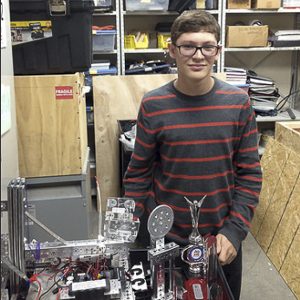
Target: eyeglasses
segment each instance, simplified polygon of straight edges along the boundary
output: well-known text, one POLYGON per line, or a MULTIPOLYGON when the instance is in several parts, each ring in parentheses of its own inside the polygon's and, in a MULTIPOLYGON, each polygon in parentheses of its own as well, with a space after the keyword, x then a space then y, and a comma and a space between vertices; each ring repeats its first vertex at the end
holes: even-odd
POLYGON ((217 55, 218 52, 220 48, 220 46, 208 45, 201 46, 185 45, 174 45, 178 48, 181 55, 190 57, 195 55, 198 50, 200 50, 203 56, 210 57, 217 55))

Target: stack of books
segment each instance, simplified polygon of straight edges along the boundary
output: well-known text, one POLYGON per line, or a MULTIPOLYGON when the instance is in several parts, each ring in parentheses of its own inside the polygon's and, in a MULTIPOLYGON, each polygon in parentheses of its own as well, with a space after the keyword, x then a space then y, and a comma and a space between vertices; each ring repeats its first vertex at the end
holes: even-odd
POLYGON ((271 79, 266 77, 258 76, 254 71, 248 71, 247 81, 249 84, 249 94, 252 106, 257 114, 266 115, 274 115, 276 112, 276 103, 280 96, 278 92, 278 87, 277 89, 275 82, 271 79))
POLYGON ((283 0, 282 3, 282 7, 285 8, 295 9, 300 8, 300 0, 283 0))
POLYGON ((275 33, 270 39, 270 40, 272 43, 273 47, 293 47, 300 46, 300 30, 280 30, 276 32, 275 33))
POLYGON ((226 82, 227 82, 233 85, 241 87, 248 86, 247 83, 247 72, 245 69, 241 68, 229 67, 225 67, 224 70, 225 70, 226 78, 226 82))

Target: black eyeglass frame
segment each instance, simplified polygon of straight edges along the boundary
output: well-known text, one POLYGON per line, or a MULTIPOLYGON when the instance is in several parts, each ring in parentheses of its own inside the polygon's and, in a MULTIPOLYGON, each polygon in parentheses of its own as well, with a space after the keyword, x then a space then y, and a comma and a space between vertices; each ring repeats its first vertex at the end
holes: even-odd
POLYGON ((200 51, 203 56, 210 57, 216 56, 221 48, 221 46, 220 45, 214 46, 216 45, 207 45, 201 46, 185 45, 178 45, 174 44, 174 46, 178 48, 180 54, 187 57, 191 57, 195 55, 198 50, 200 50, 200 51), (181 53, 181 47, 185 47, 183 46, 188 46, 195 49, 194 53, 190 55, 185 55, 181 53), (207 55, 203 53, 203 48, 214 48, 216 49, 216 53, 213 55, 207 55))

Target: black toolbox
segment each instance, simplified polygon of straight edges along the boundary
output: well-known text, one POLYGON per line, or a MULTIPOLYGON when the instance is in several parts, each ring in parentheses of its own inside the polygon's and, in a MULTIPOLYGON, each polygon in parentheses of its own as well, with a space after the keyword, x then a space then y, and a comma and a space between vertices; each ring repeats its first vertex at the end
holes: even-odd
POLYGON ((51 21, 52 29, 52 37, 42 39, 38 39, 27 43, 23 43, 13 46, 13 62, 15 75, 51 74, 72 73, 85 71, 90 68, 92 60, 92 16, 94 8, 94 0, 10 0, 10 10, 11 22, 22 21, 40 21, 47 20, 51 21))

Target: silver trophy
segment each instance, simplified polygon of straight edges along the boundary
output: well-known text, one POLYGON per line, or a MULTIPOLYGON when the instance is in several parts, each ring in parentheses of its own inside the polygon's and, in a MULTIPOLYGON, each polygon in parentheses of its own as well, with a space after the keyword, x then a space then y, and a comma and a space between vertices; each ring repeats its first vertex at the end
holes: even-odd
POLYGON ((189 265, 189 271, 194 274, 198 274, 204 276, 206 275, 208 266, 208 256, 207 245, 206 241, 198 231, 198 226, 200 211, 200 209, 206 196, 206 195, 199 201, 195 200, 191 201, 186 197, 184 197, 188 204, 191 212, 193 230, 189 236, 189 244, 183 250, 181 254, 181 259, 189 265))

